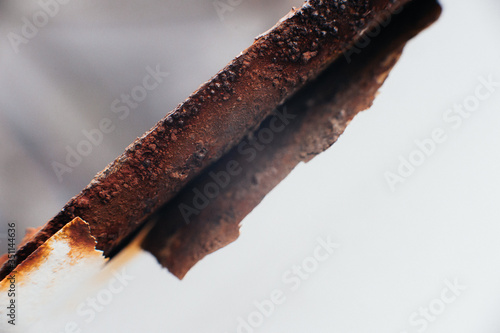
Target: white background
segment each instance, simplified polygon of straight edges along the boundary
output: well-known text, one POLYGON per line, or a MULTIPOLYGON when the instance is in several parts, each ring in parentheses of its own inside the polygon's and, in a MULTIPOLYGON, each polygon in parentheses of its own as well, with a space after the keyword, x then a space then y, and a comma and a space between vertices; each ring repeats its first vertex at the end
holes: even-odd
MULTIPOLYGON (((500 332, 500 133, 500 88, 456 129, 442 119, 446 111, 475 93, 480 76, 500 82, 500 47, 498 42, 500 3, 494 0, 469 1, 445 0, 442 18, 408 44, 402 57, 384 85, 371 110, 359 114, 334 146, 306 165, 301 164, 244 220, 239 240, 201 261, 181 282, 159 266, 151 255, 143 252, 125 267, 134 280, 89 324, 77 316, 82 332, 237 332, 238 321, 257 311, 254 302, 268 299, 275 288, 283 291, 286 299, 253 330, 257 332, 418 332, 419 327, 408 322, 413 313, 439 299, 448 281, 458 281, 467 288, 427 326, 425 332, 500 332), (418 148, 414 141, 429 138, 436 127, 444 130, 448 138, 393 192, 383 176, 387 172, 397 172, 401 156, 406 158, 418 148), (293 292, 281 276, 314 253, 318 237, 332 239, 341 246, 293 292)), ((219 69, 288 11, 293 1, 277 1, 271 5, 263 1, 246 0, 220 20, 211 2, 195 1, 163 3, 155 1, 115 3, 111 1, 83 3, 76 0, 61 8, 61 12, 16 54, 4 37, 0 57, 1 212, 2 227, 9 221, 17 221, 20 227, 44 224, 60 207, 123 149, 219 69), (64 160, 65 146, 82 140, 81 130, 93 128, 104 117, 113 118, 108 106, 121 93, 140 83, 147 67, 159 64, 171 74, 163 85, 152 93, 136 112, 124 121, 114 120, 117 128, 60 184, 51 167, 51 162, 64 160)), ((38 8, 7 1, 1 4, 2 35, 21 30, 22 18, 38 8)))

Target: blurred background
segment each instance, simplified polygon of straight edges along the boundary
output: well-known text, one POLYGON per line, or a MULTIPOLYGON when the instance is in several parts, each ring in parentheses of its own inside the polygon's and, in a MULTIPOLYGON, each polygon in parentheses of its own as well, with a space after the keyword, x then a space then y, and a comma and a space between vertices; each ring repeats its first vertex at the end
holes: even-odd
POLYGON ((249 0, 219 2, 193 0, 183 1, 65 1, 44 0, 40 1, 1 1, 0 6, 0 33, 3 38, 0 50, 0 140, 2 147, 0 183, 0 221, 16 221, 20 228, 43 224, 88 183, 96 173, 117 157, 136 137, 141 135, 244 49, 252 43, 254 37, 271 27, 294 5, 300 6, 302 1, 283 0, 270 2, 249 0), (141 84, 148 73, 147 67, 155 70, 157 66, 169 75, 126 117, 112 112, 112 102, 141 84), (53 162, 64 164, 68 151, 77 150, 77 144, 86 138, 82 132, 99 128, 99 123, 103 118, 111 119, 114 130, 106 134, 101 143, 92 147, 92 152, 59 178, 54 170, 53 162))
MULTIPOLYGON (((293 172, 244 220, 240 240, 204 259, 181 282, 159 267, 151 255, 143 253, 126 268, 135 279, 90 322, 74 314, 83 332, 323 332, 500 332, 500 289, 500 133, 500 86, 491 84, 491 94, 465 117, 449 110, 468 101, 485 79, 500 83, 500 46, 498 42, 500 3, 495 0, 443 0, 444 11, 440 20, 409 43, 370 111, 359 114, 333 148, 293 172), (397 175, 401 162, 419 149, 415 142, 431 138, 435 129, 442 130, 447 138, 403 181, 391 186, 387 179, 387 172, 397 175), (340 246, 305 278, 293 273, 293 266, 301 267, 313 255, 319 239, 333 241, 340 246), (275 290, 283 292, 283 301, 266 314, 257 304, 270 299, 275 290), (293 291, 285 277, 299 277, 300 286, 293 291)), ((0 237, 5 234, 8 222, 16 222, 19 235, 25 227, 42 225, 131 143, 183 100, 295 6, 300 6, 302 1, 221 0, 153 1, 4 1, 0 1, 0 223, 0 237), (132 95, 151 71, 165 72, 148 94, 127 105, 123 96, 132 95), (94 133, 92 145, 81 145, 90 133, 94 133), (117 106, 129 105, 130 113, 117 112, 117 106), (103 119, 108 125, 106 134, 101 130, 103 119)))

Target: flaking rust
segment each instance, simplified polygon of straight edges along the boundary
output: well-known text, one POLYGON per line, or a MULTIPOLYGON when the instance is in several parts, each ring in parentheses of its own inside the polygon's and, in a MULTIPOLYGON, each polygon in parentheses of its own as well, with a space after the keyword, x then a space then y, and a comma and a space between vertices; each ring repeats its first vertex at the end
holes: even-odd
POLYGON ((280 181, 286 177, 298 163, 308 161, 332 145, 357 113, 370 107, 379 89, 398 60, 407 41, 436 20, 442 11, 436 0, 422 0, 408 4, 399 16, 392 17, 391 23, 358 54, 339 59, 323 72, 320 77, 306 86, 289 99, 248 138, 243 141, 182 190, 175 199, 156 212, 152 219, 155 223, 142 244, 143 248, 151 252, 163 266, 181 279, 203 257, 236 240, 239 235, 239 226, 242 221, 280 181), (206 189, 215 187, 217 194, 213 197, 206 189))
MULTIPOLYGON (((22 261, 44 242, 73 219, 78 216, 87 221, 99 249, 109 256, 143 225, 150 215, 176 196, 178 192, 204 170, 219 159, 259 125, 280 104, 317 76, 331 63, 342 56, 345 49, 357 41, 364 30, 378 24, 379 18, 383 13, 400 8, 412 0, 354 0, 346 2, 309 0, 302 8, 293 11, 269 31, 255 40, 253 44, 208 81, 140 138, 130 145, 125 152, 94 178, 90 184, 77 195, 26 244, 17 251, 18 258, 22 261)), ((9 265, 4 265, 0 270, 0 279, 9 274, 9 265)))

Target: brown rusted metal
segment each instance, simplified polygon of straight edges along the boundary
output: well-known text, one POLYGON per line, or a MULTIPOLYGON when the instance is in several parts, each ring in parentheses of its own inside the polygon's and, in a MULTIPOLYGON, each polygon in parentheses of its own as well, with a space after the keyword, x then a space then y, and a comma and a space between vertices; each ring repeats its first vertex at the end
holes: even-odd
POLYGON ((440 7, 434 0, 414 2, 402 14, 393 18, 388 27, 377 37, 373 37, 369 44, 358 54, 354 52, 352 58, 342 58, 333 64, 316 80, 297 93, 279 108, 280 116, 270 116, 257 130, 181 191, 179 195, 154 216, 155 225, 143 242, 143 248, 154 254, 160 263, 181 279, 193 265, 205 256, 235 240, 239 234, 239 225, 243 218, 301 161, 306 162, 326 149, 336 141, 355 114, 370 107, 378 90, 397 61, 407 41, 438 18, 440 14, 440 7), (219 193, 213 198, 203 194, 206 187, 213 192, 216 187, 219 193), (209 200, 205 208, 199 209, 203 204, 202 196, 209 200), (265 133, 265 143, 256 139, 265 133), (267 139, 272 133, 272 140, 267 139), (255 139, 255 144, 250 143, 255 139))
MULTIPOLYGON (((81 193, 76 196, 27 243, 17 251, 18 260, 23 260, 39 246, 76 216, 80 216, 89 223, 92 235, 97 239, 97 247, 107 255, 137 230, 152 213, 168 202, 185 186, 210 165, 219 159, 262 123, 275 107, 283 102, 316 77, 360 38, 365 30, 379 26, 381 18, 398 10, 411 0, 355 0, 346 2, 310 0, 300 9, 294 10, 269 31, 258 37, 252 45, 163 119, 157 125, 128 147, 126 151, 97 176, 81 193)), ((8 274, 9 267, 4 265, 0 271, 0 279, 8 274)))

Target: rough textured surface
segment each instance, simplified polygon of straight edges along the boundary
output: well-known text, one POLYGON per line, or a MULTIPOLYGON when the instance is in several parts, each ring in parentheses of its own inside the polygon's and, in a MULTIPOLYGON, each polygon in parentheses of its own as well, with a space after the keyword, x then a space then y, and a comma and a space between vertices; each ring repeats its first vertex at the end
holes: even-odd
POLYGON ((154 216, 155 225, 143 242, 143 248, 154 254, 160 263, 181 279, 192 266, 206 255, 234 241, 239 236, 239 222, 300 162, 309 160, 335 142, 355 114, 371 106, 377 91, 398 59, 406 42, 420 31, 437 19, 440 13, 440 6, 433 0, 425 0, 409 5, 403 13, 393 19, 390 25, 359 54, 355 52, 351 58, 343 58, 334 63, 316 80, 297 93, 280 108, 280 113, 289 115, 286 126, 280 119, 274 120, 275 116, 269 117, 258 130, 248 137, 200 176, 183 189, 181 193, 154 216), (213 184, 218 184, 213 175, 227 174, 229 165, 237 165, 242 171, 229 178, 219 177, 219 193, 206 204, 197 193, 206 193, 206 188, 213 192, 213 184), (253 147, 255 155, 250 153, 249 147, 253 147))
MULTIPOLYGON (((128 236, 136 230, 152 212, 173 198, 175 194, 202 170, 218 159, 242 139, 244 135, 259 125, 273 109, 319 73, 359 38, 362 31, 378 24, 378 17, 396 10, 409 1, 378 0, 326 1, 310 0, 299 10, 294 10, 267 33, 256 39, 254 44, 205 84, 148 132, 128 147, 126 151, 97 176, 83 191, 68 202, 59 214, 51 220, 26 244, 16 252, 21 262, 40 245, 75 217, 80 216, 89 223, 92 235, 96 237, 98 243, 97 248, 108 254, 128 236)), ((0 278, 6 277, 10 269, 5 264, 0 271, 0 278)))

